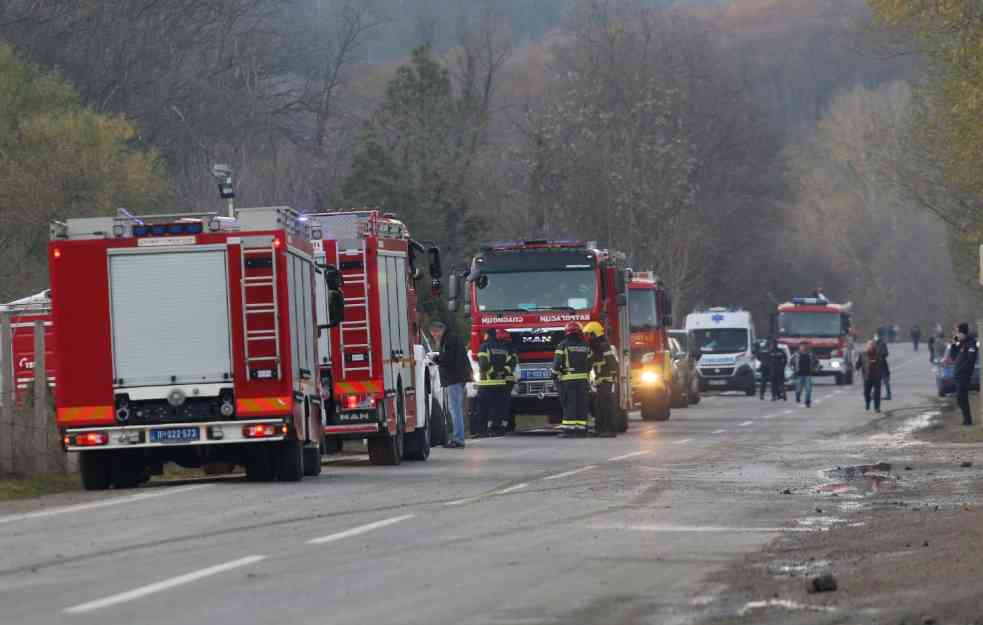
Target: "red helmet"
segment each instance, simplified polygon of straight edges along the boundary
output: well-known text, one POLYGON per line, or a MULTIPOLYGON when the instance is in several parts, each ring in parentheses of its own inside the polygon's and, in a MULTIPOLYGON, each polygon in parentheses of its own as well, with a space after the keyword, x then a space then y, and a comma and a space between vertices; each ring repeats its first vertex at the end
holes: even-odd
POLYGON ((510 336, 508 332, 504 329, 498 329, 496 332, 496 339, 501 342, 509 342, 510 336))
POLYGON ((574 321, 569 321, 565 327, 565 334, 568 335, 581 334, 582 330, 581 326, 578 322, 574 321))

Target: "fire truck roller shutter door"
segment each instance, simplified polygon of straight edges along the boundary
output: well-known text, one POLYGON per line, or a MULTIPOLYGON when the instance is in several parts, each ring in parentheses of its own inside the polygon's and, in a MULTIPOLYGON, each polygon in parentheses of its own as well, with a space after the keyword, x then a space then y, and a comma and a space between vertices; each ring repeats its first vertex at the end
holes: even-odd
POLYGON ((400 360, 398 369, 402 377, 404 389, 414 387, 413 370, 410 359, 413 355, 411 341, 409 334, 407 279, 406 255, 399 255, 393 258, 394 278, 397 286, 396 293, 397 297, 396 308, 396 313, 398 333, 398 349, 400 360))
POLYGON ((390 313, 392 309, 393 285, 390 278, 389 259, 380 254, 377 258, 378 272, 378 291, 381 344, 379 351, 381 355, 385 390, 395 389, 395 380, 391 358, 392 345, 393 343, 390 313))
POLYGON ((232 375, 227 254, 224 246, 196 246, 187 250, 149 251, 129 248, 109 251, 112 338, 115 379, 122 379, 125 387, 227 381, 232 375))

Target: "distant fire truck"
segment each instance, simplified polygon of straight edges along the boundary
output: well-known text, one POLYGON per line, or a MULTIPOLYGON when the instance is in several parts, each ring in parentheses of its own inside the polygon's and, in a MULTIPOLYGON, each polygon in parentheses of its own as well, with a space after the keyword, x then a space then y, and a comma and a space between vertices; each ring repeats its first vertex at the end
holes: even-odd
MULTIPOLYGON (((11 367, 16 402, 24 402, 34 379, 35 354, 34 337, 35 322, 40 321, 45 325, 45 363, 48 385, 53 388, 56 382, 57 359, 53 349, 54 344, 53 337, 54 328, 51 319, 51 307, 49 290, 5 304, 0 306, 0 312, 6 312, 10 315, 11 337, 10 351, 0 348, 0 366, 11 367)), ((4 400, 0 394, 0 404, 4 400)))
MULTIPOLYGON (((592 320, 601 322, 618 354, 622 370, 619 379, 619 426, 622 431, 628 428, 627 414, 633 405, 629 377, 629 343, 627 297, 628 272, 624 267, 624 254, 597 248, 592 242, 532 240, 494 243, 482 247, 480 253, 474 257, 463 293, 465 307, 471 322, 470 353, 473 369, 477 372, 476 354, 487 329, 506 329, 519 356, 519 375, 513 390, 513 412, 549 415, 551 422, 560 422, 560 409, 557 386, 551 377, 555 347, 564 339, 564 326, 572 320, 584 324, 592 320)), ((461 287, 454 281, 451 285, 451 308, 456 311, 461 287)), ((477 395, 473 382, 468 388, 469 396, 477 395)))
POLYGON ((834 376, 837 385, 852 385, 854 376, 853 353, 854 343, 852 335, 851 304, 834 304, 822 297, 794 298, 789 302, 779 305, 777 313, 773 318, 773 329, 780 342, 786 344, 794 354, 802 343, 807 345, 818 360, 817 376, 834 376))
POLYGON ((630 356, 632 397, 635 404, 640 406, 642 419, 662 421, 669 419, 671 414, 672 368, 667 337, 668 328, 672 325, 671 303, 668 292, 657 280, 652 272, 634 272, 628 286, 628 314, 630 333, 630 356))
MULTIPOLYGON (((379 465, 396 465, 403 459, 426 461, 430 454, 430 413, 434 402, 431 395, 440 383, 429 376, 426 351, 421 343, 416 282, 423 276, 419 266, 426 261, 431 278, 429 287, 438 293, 441 274, 439 251, 412 240, 406 226, 395 218, 370 210, 307 215, 317 256, 339 270, 330 280, 343 295, 344 320, 322 339, 321 377, 331 398, 324 428, 326 440, 337 445, 344 439, 367 439, 370 462, 379 465)), ((319 300, 328 296, 321 290, 319 300)))
POLYGON ((209 214, 75 219, 52 223, 49 253, 55 352, 61 373, 55 395, 58 421, 66 451, 79 453, 84 488, 130 487, 145 481, 168 460, 192 468, 215 462, 244 465, 248 479, 294 481, 319 473, 322 420, 321 388, 317 373, 317 328, 314 291, 317 278, 309 233, 294 211, 285 207, 239 209, 236 219, 209 214))

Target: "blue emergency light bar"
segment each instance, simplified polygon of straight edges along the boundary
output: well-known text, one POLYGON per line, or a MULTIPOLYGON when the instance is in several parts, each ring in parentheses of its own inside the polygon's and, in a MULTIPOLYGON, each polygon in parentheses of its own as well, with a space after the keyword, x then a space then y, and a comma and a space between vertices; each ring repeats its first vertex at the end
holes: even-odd
POLYGON ((191 235, 203 233, 203 223, 199 221, 189 221, 167 224, 135 225, 131 228, 133 237, 180 235, 191 235))
POLYGON ((828 301, 824 299, 814 298, 792 298, 791 302, 795 305, 824 305, 828 303, 828 301))

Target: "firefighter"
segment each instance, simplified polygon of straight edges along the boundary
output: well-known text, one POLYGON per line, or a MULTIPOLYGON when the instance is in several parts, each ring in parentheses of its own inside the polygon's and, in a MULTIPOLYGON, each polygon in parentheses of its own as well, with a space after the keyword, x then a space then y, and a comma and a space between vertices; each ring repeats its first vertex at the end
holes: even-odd
POLYGON ((478 425, 480 429, 479 435, 487 433, 494 435, 504 434, 503 423, 507 425, 509 416, 509 400, 508 379, 512 374, 514 367, 512 352, 498 341, 496 329, 487 329, 485 342, 480 346, 478 356, 479 373, 478 388, 478 425))
POLYGON ((511 407, 512 391, 515 385, 518 362, 518 355, 511 343, 511 337, 505 329, 497 329, 496 338, 500 346, 508 352, 507 364, 505 370, 506 390, 503 402, 504 414, 508 417, 501 419, 489 426, 493 435, 501 436, 515 429, 515 422, 511 407))
POLYGON ((595 419, 595 428, 597 436, 608 438, 616 436, 614 421, 616 405, 615 383, 618 370, 618 362, 616 352, 605 336, 603 326, 598 322, 592 321, 585 326, 583 331, 589 338, 591 368, 593 373, 595 391, 593 405, 593 412, 595 419))
POLYGON ((785 382, 785 373, 788 362, 788 357, 777 341, 773 341, 769 359, 770 366, 769 371, 771 379, 771 397, 772 401, 777 401, 778 399, 787 400, 787 396, 785 382))
POLYGON ((556 348, 553 369, 553 373, 559 384, 562 412, 562 436, 586 436, 589 391, 590 349, 584 339, 580 323, 572 321, 565 326, 565 338, 556 348))

